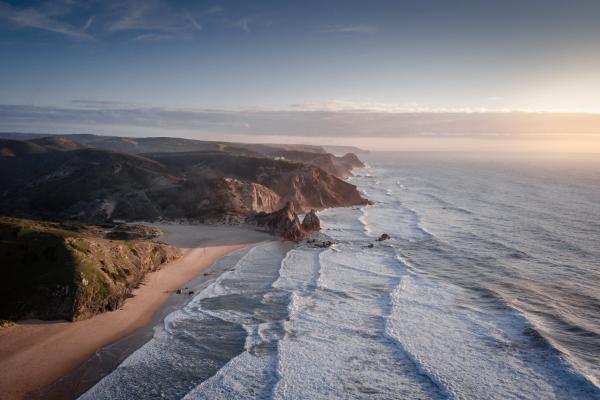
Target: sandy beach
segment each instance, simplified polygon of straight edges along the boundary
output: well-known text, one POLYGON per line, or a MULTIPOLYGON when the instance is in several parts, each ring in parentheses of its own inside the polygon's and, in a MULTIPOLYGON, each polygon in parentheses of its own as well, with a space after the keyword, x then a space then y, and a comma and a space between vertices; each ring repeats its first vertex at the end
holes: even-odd
POLYGON ((0 397, 7 400, 35 398, 40 390, 67 374, 90 358, 97 350, 149 324, 155 312, 180 288, 225 254, 261 241, 273 239, 269 235, 243 228, 219 226, 163 224, 159 226, 165 234, 159 239, 183 249, 183 257, 162 267, 159 271, 148 274, 142 286, 133 292, 133 297, 127 300, 121 309, 101 314, 87 320, 75 322, 22 321, 13 327, 0 330, 0 397))

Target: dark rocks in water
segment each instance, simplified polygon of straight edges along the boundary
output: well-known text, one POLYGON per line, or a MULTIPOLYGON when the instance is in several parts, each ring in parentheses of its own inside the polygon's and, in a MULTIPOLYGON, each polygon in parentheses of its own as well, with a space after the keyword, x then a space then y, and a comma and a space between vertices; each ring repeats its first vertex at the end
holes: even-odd
POLYGON ((316 244, 315 247, 326 248, 332 247, 333 243, 332 241, 324 241, 319 244, 316 244))
POLYGON ((302 222, 302 228, 307 232, 312 232, 319 231, 320 229, 320 221, 314 209, 307 214, 305 216, 302 222))
POLYGON ((373 248, 374 246, 375 245, 371 243, 366 246, 368 248, 373 248))
POLYGON ((390 235, 386 234, 388 233, 384 233, 376 240, 378 241, 382 241, 391 239, 390 235))
POLYGON ((188 294, 189 295, 191 296, 192 295, 196 292, 193 291, 189 291, 188 294))
POLYGON ((181 294, 182 290, 181 289, 177 289, 176 292, 177 294, 181 294))
POLYGON ((326 248, 330 247, 335 243, 329 240, 324 241, 320 241, 320 242, 315 239, 311 239, 313 238, 306 240, 306 243, 312 245, 312 247, 321 248, 326 248))

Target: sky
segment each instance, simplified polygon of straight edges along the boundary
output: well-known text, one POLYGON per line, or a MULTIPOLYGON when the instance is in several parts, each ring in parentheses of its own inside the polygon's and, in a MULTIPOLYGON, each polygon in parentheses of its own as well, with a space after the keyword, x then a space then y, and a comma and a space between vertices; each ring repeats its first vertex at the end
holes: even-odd
POLYGON ((600 150, 600 0, 445 1, 352 1, 218 1, 112 0, 0 1, 0 127, 1 131, 114 134, 136 136, 179 136, 221 140, 354 144, 375 149, 400 148, 412 149, 489 148, 567 149, 575 151, 600 150))

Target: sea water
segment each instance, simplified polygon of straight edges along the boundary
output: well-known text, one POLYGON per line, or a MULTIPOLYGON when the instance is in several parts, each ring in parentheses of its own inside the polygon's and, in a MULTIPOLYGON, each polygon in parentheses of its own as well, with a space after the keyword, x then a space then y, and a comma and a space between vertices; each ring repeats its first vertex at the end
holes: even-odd
POLYGON ((83 395, 83 399, 165 398, 170 399, 323 399, 340 398, 419 399, 600 399, 600 171, 595 163, 551 164, 425 156, 370 155, 369 164, 350 179, 375 204, 368 206, 331 209, 320 212, 324 236, 336 242, 329 249, 271 241, 232 254, 216 262, 215 275, 184 308, 169 315, 155 331, 154 338, 130 356, 118 368, 83 395), (390 240, 376 241, 383 232, 392 236, 390 240))

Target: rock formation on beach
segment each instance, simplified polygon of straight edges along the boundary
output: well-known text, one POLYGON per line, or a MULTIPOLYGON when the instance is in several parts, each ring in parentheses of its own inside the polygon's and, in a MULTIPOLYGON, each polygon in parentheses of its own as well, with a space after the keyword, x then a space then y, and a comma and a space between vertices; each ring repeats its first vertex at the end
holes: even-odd
POLYGON ((284 208, 271 213, 259 213, 248 218, 247 222, 258 227, 264 228, 273 233, 281 236, 286 239, 294 241, 300 241, 320 229, 320 222, 314 210, 305 215, 301 223, 295 206, 293 202, 288 202, 284 208))
POLYGON ((320 229, 320 221, 314 209, 305 215, 305 216, 302 222, 302 228, 307 232, 312 232, 319 231, 320 229))

